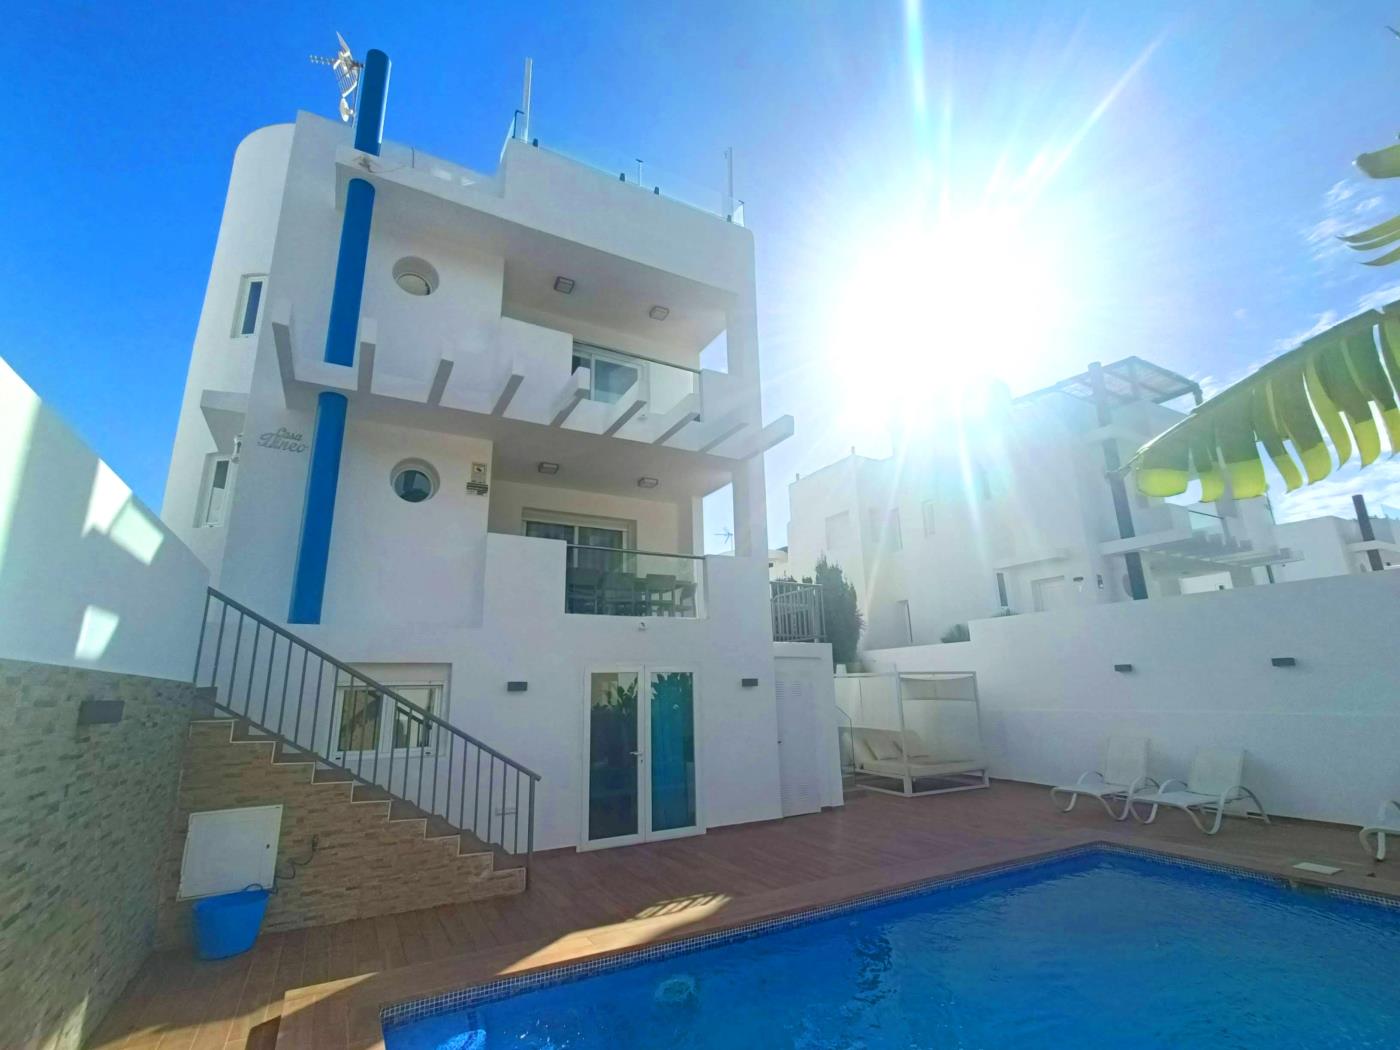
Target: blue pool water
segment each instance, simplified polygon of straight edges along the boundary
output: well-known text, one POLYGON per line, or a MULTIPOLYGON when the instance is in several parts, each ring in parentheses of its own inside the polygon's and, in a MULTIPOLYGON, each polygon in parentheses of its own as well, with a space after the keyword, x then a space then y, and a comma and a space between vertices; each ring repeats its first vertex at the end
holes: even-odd
POLYGON ((385 1027, 387 1050, 579 1050, 785 1048, 808 1050, 1130 1048, 1400 1048, 1400 909, 1290 889, 1280 884, 1115 853, 1094 852, 969 882, 767 933, 521 993, 454 1012, 385 1027))

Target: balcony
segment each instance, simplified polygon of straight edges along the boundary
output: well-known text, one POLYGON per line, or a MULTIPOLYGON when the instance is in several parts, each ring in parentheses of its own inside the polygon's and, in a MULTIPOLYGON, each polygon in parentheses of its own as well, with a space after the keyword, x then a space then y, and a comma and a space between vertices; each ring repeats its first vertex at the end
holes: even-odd
POLYGON ((569 543, 567 550, 565 573, 565 610, 572 614, 636 617, 697 618, 703 614, 705 563, 703 556, 656 552, 569 543))
POLYGON ((770 595, 773 635, 774 642, 820 642, 826 640, 821 586, 784 580, 770 581, 770 595))
POLYGON ((602 432, 617 413, 627 412, 629 421, 634 415, 640 421, 658 418, 669 420, 658 433, 655 426, 645 430, 654 440, 665 441, 702 416, 701 380, 699 370, 668 363, 606 347, 574 341, 570 371, 576 380, 578 395, 586 403, 574 411, 575 425, 602 432), (589 420, 590 411, 598 418, 589 420))

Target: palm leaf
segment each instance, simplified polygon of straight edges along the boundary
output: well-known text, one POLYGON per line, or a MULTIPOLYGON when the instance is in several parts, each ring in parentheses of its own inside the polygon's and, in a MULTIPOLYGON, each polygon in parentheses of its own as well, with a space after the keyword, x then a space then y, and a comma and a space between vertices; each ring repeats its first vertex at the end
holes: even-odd
POLYGON ((1359 249, 1378 247, 1400 238, 1400 216, 1397 216, 1370 228, 1354 234, 1342 235, 1339 239, 1359 249))
POLYGON ((1357 157, 1355 163, 1368 177, 1379 179, 1400 176, 1400 143, 1377 151, 1362 154, 1357 157))
POLYGON ((1381 453, 1381 421, 1392 456, 1400 449, 1400 305, 1399 301, 1382 310, 1362 313, 1311 339, 1195 408, 1187 417, 1142 447, 1123 469, 1132 471, 1139 490, 1150 496, 1171 496, 1185 492, 1193 475, 1202 483, 1202 501, 1214 501, 1224 494, 1227 481, 1237 499, 1262 495, 1268 486, 1259 446, 1267 453, 1289 490, 1320 481, 1352 457, 1354 447, 1363 467, 1375 461, 1381 453))

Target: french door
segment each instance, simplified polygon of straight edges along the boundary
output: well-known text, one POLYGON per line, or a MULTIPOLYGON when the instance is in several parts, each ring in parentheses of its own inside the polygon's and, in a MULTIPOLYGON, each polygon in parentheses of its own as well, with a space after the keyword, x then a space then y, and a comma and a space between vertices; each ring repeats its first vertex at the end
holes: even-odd
POLYGON ((697 677, 692 669, 629 666, 592 670, 587 674, 584 741, 587 769, 581 841, 583 850, 695 834, 704 829, 698 802, 695 694, 697 677))

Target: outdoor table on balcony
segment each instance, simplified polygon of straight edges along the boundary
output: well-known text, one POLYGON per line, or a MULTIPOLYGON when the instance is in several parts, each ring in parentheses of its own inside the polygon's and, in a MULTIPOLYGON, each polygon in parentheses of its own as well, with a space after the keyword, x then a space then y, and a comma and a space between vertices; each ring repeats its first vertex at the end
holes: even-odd
POLYGON ((572 613, 590 613, 607 615, 676 617, 695 615, 696 584, 668 574, 648 574, 644 576, 579 568, 570 570, 567 589, 567 610, 572 613))

